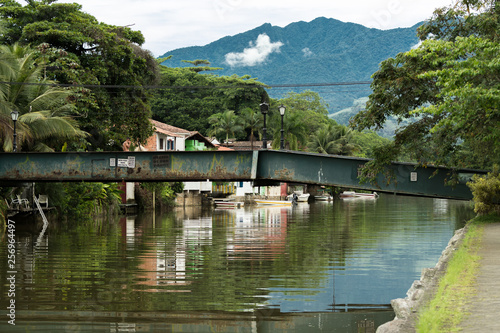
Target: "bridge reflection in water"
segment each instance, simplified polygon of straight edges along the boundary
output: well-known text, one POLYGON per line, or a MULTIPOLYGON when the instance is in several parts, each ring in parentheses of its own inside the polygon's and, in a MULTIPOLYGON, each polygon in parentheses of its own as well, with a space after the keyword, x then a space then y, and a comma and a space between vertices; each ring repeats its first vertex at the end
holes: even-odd
POLYGON ((455 186, 444 186, 452 178, 451 170, 438 167, 418 167, 414 164, 404 163, 394 163, 388 168, 393 182, 387 183, 384 175, 377 175, 377 185, 361 184, 358 178, 359 173, 368 159, 286 151, 263 150, 252 151, 142 152, 99 152, 77 153, 0 153, 0 186, 30 181, 86 181, 91 182, 114 181, 216 181, 252 181, 256 186, 284 182, 336 186, 435 197, 463 199, 467 200, 473 198, 466 184, 474 174, 486 174, 481 170, 454 170, 457 177, 455 186))

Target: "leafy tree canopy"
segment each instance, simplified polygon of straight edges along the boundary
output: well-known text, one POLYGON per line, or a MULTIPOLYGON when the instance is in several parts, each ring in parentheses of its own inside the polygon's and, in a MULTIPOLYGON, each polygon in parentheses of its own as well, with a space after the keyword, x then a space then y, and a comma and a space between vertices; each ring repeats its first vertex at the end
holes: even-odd
POLYGON ((498 13, 500 5, 492 6, 493 1, 472 1, 460 0, 453 7, 436 10, 434 16, 420 28, 419 33, 423 41, 422 46, 382 62, 379 70, 373 75, 372 92, 365 111, 361 112, 350 122, 355 129, 382 128, 388 116, 395 116, 401 121, 411 119, 397 130, 394 141, 375 151, 376 159, 367 166, 365 174, 376 174, 382 171, 384 166, 403 153, 408 153, 411 159, 423 164, 432 163, 455 167, 491 168, 492 163, 498 163, 500 148, 499 113, 500 83, 499 75, 500 51, 498 40, 500 17, 498 13))
POLYGON ((0 44, 0 80, 4 82, 21 82, 27 84, 0 84, 0 151, 12 151, 14 147, 12 139, 14 130, 10 112, 17 111, 19 115, 17 122, 16 136, 17 150, 53 151, 60 148, 65 142, 85 137, 86 133, 80 130, 74 116, 78 116, 73 105, 68 98, 71 94, 71 90, 50 86, 55 83, 42 77, 41 69, 36 62, 36 52, 28 47, 22 47, 16 44, 10 46, 0 44))
POLYGON ((81 128, 92 134, 91 145, 83 144, 86 149, 109 148, 109 142, 120 142, 128 138, 142 143, 152 132, 152 127, 148 119, 150 118, 149 95, 141 86, 155 84, 158 74, 156 61, 149 51, 143 50, 140 46, 144 41, 142 34, 127 27, 113 26, 98 22, 94 17, 81 11, 81 5, 75 3, 69 4, 57 3, 53 0, 29 1, 23 6, 12 0, 0 0, 0 19, 7 30, 0 37, 0 42, 4 44, 12 44, 16 42, 37 47, 43 60, 44 75, 61 83, 83 85, 91 85, 91 87, 74 89, 73 99, 82 117, 78 118, 81 128), (103 85, 114 86, 105 88, 97 87, 103 85))
POLYGON ((157 90, 152 103, 152 108, 155 119, 175 126, 190 130, 195 130, 207 135, 211 127, 209 120, 210 116, 223 113, 232 109, 236 115, 240 116, 245 108, 259 109, 259 105, 266 94, 263 84, 248 76, 220 76, 206 72, 218 70, 209 66, 209 62, 198 60, 193 63, 194 67, 172 68, 161 65, 161 85, 171 87, 157 90), (201 64, 207 66, 197 67, 201 64))

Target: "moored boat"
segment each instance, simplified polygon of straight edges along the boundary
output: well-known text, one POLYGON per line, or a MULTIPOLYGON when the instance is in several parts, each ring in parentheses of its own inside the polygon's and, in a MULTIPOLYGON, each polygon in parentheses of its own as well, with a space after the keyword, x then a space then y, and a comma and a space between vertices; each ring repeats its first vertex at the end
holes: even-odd
POLYGON ((293 193, 286 198, 291 201, 295 200, 297 202, 308 202, 310 195, 309 193, 302 193, 296 194, 298 193, 293 193))
POLYGON ((244 202, 238 202, 231 199, 214 199, 215 206, 218 208, 231 208, 235 207, 238 208, 244 205, 244 202))
POLYGON ((255 203, 258 205, 276 205, 287 206, 291 206, 293 203, 293 201, 275 200, 256 199, 255 198, 255 203))
POLYGON ((345 191, 340 194, 340 198, 367 198, 374 199, 379 197, 380 196, 376 193, 378 192, 368 193, 360 193, 353 191, 345 191))
POLYGON ((313 197, 317 201, 332 201, 333 199, 333 197, 329 195, 318 195, 313 197))

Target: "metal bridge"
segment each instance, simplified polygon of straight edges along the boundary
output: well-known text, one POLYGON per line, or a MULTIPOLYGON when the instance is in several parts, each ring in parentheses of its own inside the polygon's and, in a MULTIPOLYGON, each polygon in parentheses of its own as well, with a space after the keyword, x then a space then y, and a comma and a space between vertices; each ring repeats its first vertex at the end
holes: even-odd
POLYGON ((394 163, 389 167, 395 178, 388 185, 383 175, 378 175, 377 182, 378 186, 366 183, 360 184, 358 173, 368 159, 287 151, 261 150, 259 151, 200 151, 188 152, 184 151, 148 152, 79 152, 57 153, 0 153, 0 186, 10 186, 24 182, 60 182, 82 181, 91 182, 128 181, 253 181, 255 186, 282 182, 323 185, 434 197, 462 199, 468 200, 472 198, 471 190, 465 184, 475 174, 486 174, 484 170, 455 170, 459 177, 459 182, 455 187, 445 186, 446 179, 450 177, 451 170, 438 167, 422 168, 410 163, 394 163))

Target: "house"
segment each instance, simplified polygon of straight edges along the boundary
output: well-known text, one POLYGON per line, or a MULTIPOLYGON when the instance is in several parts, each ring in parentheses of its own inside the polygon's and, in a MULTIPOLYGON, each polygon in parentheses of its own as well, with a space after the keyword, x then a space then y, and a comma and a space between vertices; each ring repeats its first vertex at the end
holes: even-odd
MULTIPOLYGON (((197 131, 190 131, 170 125, 151 119, 150 121, 155 129, 153 135, 149 137, 145 144, 132 149, 136 151, 193 151, 211 149, 216 149, 216 146, 209 140, 197 131)), ((185 182, 184 187, 185 191, 207 192, 211 192, 212 188, 211 182, 185 182)), ((126 183, 123 197, 122 198, 123 204, 135 200, 134 187, 134 183, 126 183)), ((129 151, 132 145, 129 139, 123 145, 123 151, 129 151)))
POLYGON ((173 126, 154 120, 150 120, 154 128, 154 134, 148 139, 146 144, 139 147, 139 150, 144 151, 194 151, 199 150, 214 149, 215 145, 210 142, 211 141, 196 131, 190 131, 173 126))

